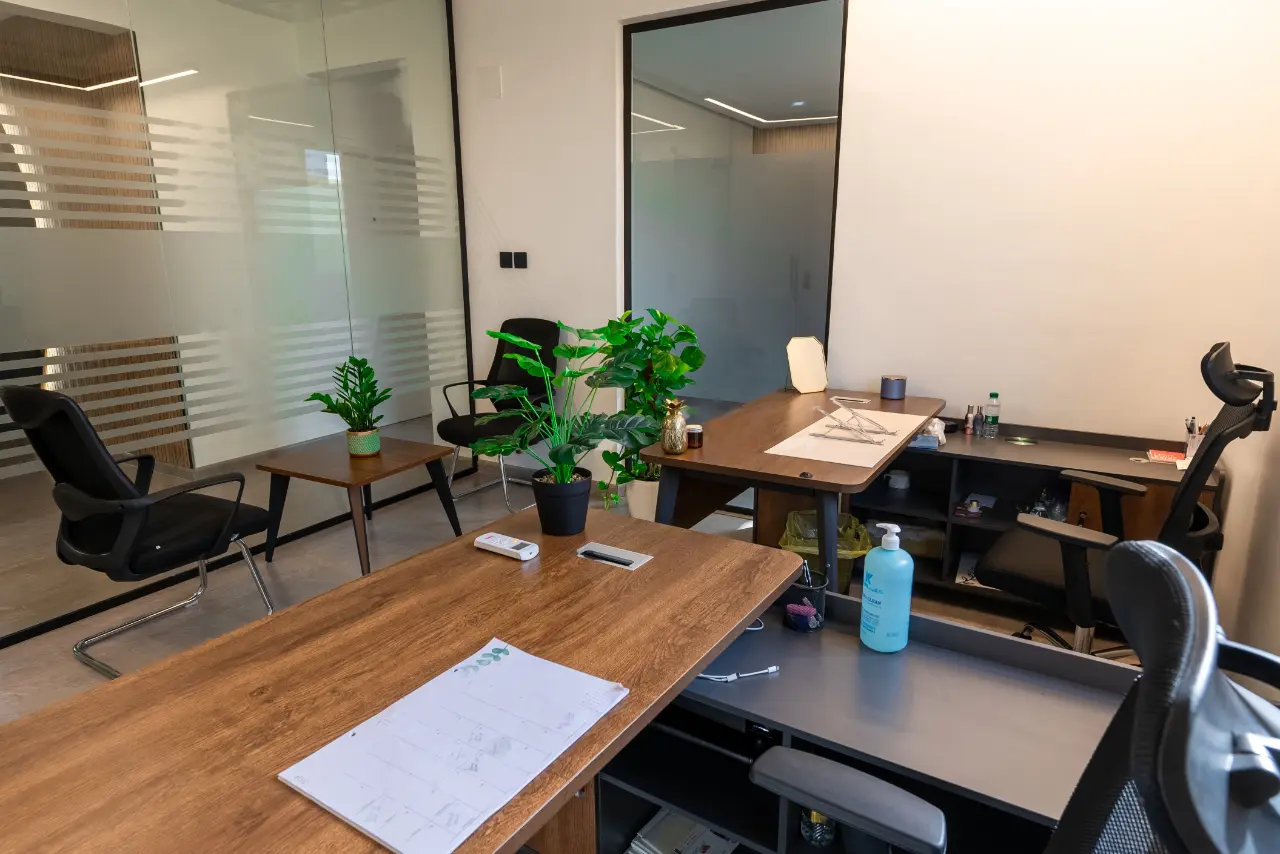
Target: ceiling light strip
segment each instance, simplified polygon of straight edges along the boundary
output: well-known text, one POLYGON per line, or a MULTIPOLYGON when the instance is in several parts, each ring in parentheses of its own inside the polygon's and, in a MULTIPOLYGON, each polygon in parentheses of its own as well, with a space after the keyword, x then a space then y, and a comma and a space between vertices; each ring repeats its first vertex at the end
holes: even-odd
MULTIPOLYGON (((630 113, 633 117, 652 122, 662 126, 666 130, 682 130, 686 129, 685 127, 660 120, 634 112, 630 113)), ((652 131, 641 131, 642 133, 647 132, 654 132, 652 131)))
POLYGON ((838 119, 837 115, 827 116, 805 117, 769 120, 754 115, 713 98, 708 97, 703 100, 722 108, 746 117, 754 121, 765 124, 823 121, 830 121, 838 119))
POLYGON ((259 116, 253 115, 248 115, 248 118, 260 121, 271 123, 307 128, 314 128, 314 125, 259 116))
MULTIPOLYGON (((135 82, 140 79, 137 75, 88 86, 80 86, 1 72, 0 78, 3 78, 85 92, 91 92, 114 86, 135 82)), ((183 71, 141 82, 137 85, 144 86, 197 74, 198 70, 188 69, 183 71)))
POLYGON ((153 84, 172 80, 197 74, 200 73, 195 69, 189 69, 148 80, 142 81, 139 85, 144 87, 153 84))

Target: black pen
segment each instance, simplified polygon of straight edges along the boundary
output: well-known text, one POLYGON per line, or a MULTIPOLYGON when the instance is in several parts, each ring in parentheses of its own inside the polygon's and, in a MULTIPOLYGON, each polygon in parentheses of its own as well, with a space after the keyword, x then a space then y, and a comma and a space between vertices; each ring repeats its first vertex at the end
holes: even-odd
POLYGON ((579 556, 597 559, 623 566, 630 566, 633 562, 632 560, 603 553, 593 550, 585 550, 581 552, 579 556))

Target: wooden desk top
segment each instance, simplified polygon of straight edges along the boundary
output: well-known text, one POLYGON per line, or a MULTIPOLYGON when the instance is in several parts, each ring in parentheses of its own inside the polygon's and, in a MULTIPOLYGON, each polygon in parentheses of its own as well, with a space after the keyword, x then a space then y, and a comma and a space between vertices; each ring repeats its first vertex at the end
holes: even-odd
POLYGON ((445 457, 454 453, 451 447, 381 436, 381 454, 370 457, 353 457, 348 453, 345 432, 291 447, 258 463, 256 467, 260 470, 341 487, 362 486, 445 457))
POLYGON ((659 443, 646 448, 639 454, 644 461, 696 472, 704 472, 832 492, 851 493, 861 492, 889 467, 913 437, 899 437, 893 450, 874 469, 765 453, 768 449, 818 420, 816 405, 831 411, 830 396, 844 396, 871 399, 860 409, 936 417, 946 405, 944 400, 910 396, 900 401, 883 400, 874 392, 829 389, 819 393, 803 394, 793 391, 778 391, 750 402, 704 425, 704 447, 676 456, 665 455, 659 443), (812 478, 800 478, 801 471, 813 474, 812 478))
POLYGON ((801 559, 786 552, 592 510, 584 535, 558 538, 540 535, 535 510, 502 519, 498 531, 540 543, 542 555, 528 565, 474 548, 469 537, 445 544, 0 728, 0 809, 5 850, 196 851, 215 850, 369 852, 380 850, 377 844, 276 779, 278 773, 476 651, 494 635, 528 652, 629 687, 629 696, 458 849, 459 854, 513 853, 746 627, 798 573, 801 559), (633 572, 576 557, 573 551, 591 539, 653 554, 655 559, 633 572))

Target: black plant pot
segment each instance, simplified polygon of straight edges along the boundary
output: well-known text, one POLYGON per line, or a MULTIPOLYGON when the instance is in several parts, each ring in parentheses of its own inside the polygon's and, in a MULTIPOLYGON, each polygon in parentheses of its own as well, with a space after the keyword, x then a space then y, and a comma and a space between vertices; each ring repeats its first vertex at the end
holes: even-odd
POLYGON ((548 469, 539 470, 532 476, 532 488, 543 533, 555 536, 565 536, 579 534, 584 530, 593 480, 590 471, 577 467, 574 471, 585 476, 583 480, 567 484, 544 482, 538 479, 550 473, 548 469))

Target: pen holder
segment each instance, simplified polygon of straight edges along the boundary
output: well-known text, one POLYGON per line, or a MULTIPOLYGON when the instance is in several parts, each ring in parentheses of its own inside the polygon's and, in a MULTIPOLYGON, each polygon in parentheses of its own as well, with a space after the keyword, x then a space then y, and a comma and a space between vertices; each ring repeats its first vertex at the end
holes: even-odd
POLYGON ((799 632, 811 632, 821 629, 825 621, 825 601, 827 578, 825 573, 818 571, 811 571, 810 575, 812 583, 807 584, 801 579, 791 585, 778 601, 783 608, 783 622, 787 627, 799 632))

